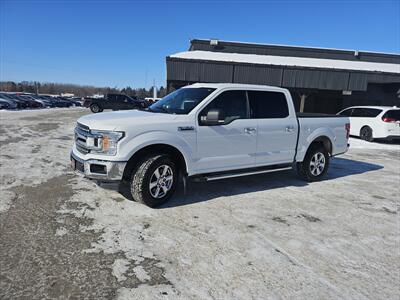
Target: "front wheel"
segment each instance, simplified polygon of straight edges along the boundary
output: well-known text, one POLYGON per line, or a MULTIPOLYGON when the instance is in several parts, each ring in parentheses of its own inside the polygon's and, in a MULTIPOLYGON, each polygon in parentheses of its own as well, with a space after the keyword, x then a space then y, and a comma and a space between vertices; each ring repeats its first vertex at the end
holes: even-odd
POLYGON ((139 163, 137 168, 133 172, 131 179, 131 194, 134 200, 150 207, 155 207, 164 203, 170 199, 174 193, 176 189, 178 181, 178 171, 175 163, 168 155, 162 154, 155 154, 145 158, 139 163))
POLYGON ((327 172, 329 166, 330 160, 329 153, 324 147, 315 145, 311 147, 308 151, 303 161, 298 163, 297 164, 297 171, 300 177, 305 180, 311 182, 320 180, 324 177, 327 172))

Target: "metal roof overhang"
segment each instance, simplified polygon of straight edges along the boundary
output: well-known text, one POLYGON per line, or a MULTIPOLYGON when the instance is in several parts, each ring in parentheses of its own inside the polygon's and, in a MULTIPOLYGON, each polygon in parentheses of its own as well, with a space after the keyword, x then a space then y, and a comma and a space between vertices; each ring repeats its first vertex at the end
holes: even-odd
MULTIPOLYGON (((255 84, 271 85, 289 88, 302 88, 311 89, 334 90, 367 91, 368 82, 381 83, 400 83, 400 65, 396 65, 399 67, 399 73, 391 72, 385 72, 366 70, 350 69, 354 62, 348 62, 346 69, 341 69, 342 64, 338 64, 333 68, 329 68, 329 62, 322 67, 315 65, 306 64, 302 66, 296 65, 285 65, 283 60, 278 59, 278 64, 263 64, 263 59, 254 64, 254 59, 250 59, 246 62, 246 55, 241 55, 242 59, 235 61, 224 53, 222 54, 227 58, 223 61, 209 55, 217 54, 220 55, 223 53, 208 52, 202 59, 197 55, 186 55, 172 55, 167 58, 167 81, 174 81, 197 82, 225 82, 255 84)), ((312 61, 317 63, 320 59, 312 61)), ((392 67, 388 69, 397 71, 392 67)), ((386 68, 388 64, 383 64, 386 68)))

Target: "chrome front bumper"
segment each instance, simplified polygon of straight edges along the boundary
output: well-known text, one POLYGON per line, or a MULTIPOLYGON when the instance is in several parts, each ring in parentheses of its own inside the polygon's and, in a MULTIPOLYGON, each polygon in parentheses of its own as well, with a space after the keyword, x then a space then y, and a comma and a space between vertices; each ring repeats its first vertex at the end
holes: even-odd
POLYGON ((118 162, 92 159, 88 160, 83 160, 75 155, 71 152, 70 156, 71 164, 72 169, 82 174, 86 177, 90 179, 98 180, 103 181, 117 181, 122 180, 125 167, 128 162, 118 162))

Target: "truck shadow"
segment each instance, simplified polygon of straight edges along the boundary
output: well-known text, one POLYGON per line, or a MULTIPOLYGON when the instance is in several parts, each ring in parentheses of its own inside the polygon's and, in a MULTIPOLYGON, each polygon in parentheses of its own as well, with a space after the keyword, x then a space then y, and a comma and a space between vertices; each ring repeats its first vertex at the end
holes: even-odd
MULTIPOLYGON (((299 179, 295 171, 289 170, 280 172, 227 179, 209 182, 188 182, 186 196, 182 188, 178 190, 174 197, 165 204, 157 208, 163 209, 192 204, 207 201, 226 196, 238 196, 244 194, 272 190, 277 188, 292 187, 298 187, 307 186, 309 183, 299 179)), ((364 173, 378 170, 383 168, 383 166, 359 161, 342 158, 334 158, 331 163, 328 173, 324 180, 325 181, 364 173)), ((128 186, 120 187, 119 192, 127 199, 132 200, 128 186)))

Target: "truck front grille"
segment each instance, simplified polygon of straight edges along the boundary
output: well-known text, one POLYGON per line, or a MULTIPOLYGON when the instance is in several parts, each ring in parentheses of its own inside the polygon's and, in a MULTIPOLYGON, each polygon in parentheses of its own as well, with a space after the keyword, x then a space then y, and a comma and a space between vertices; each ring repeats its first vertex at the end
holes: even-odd
POLYGON ((89 136, 91 136, 89 127, 85 125, 78 123, 75 129, 75 144, 78 151, 84 154, 90 153, 90 151, 89 147, 87 147, 86 141, 89 136))

